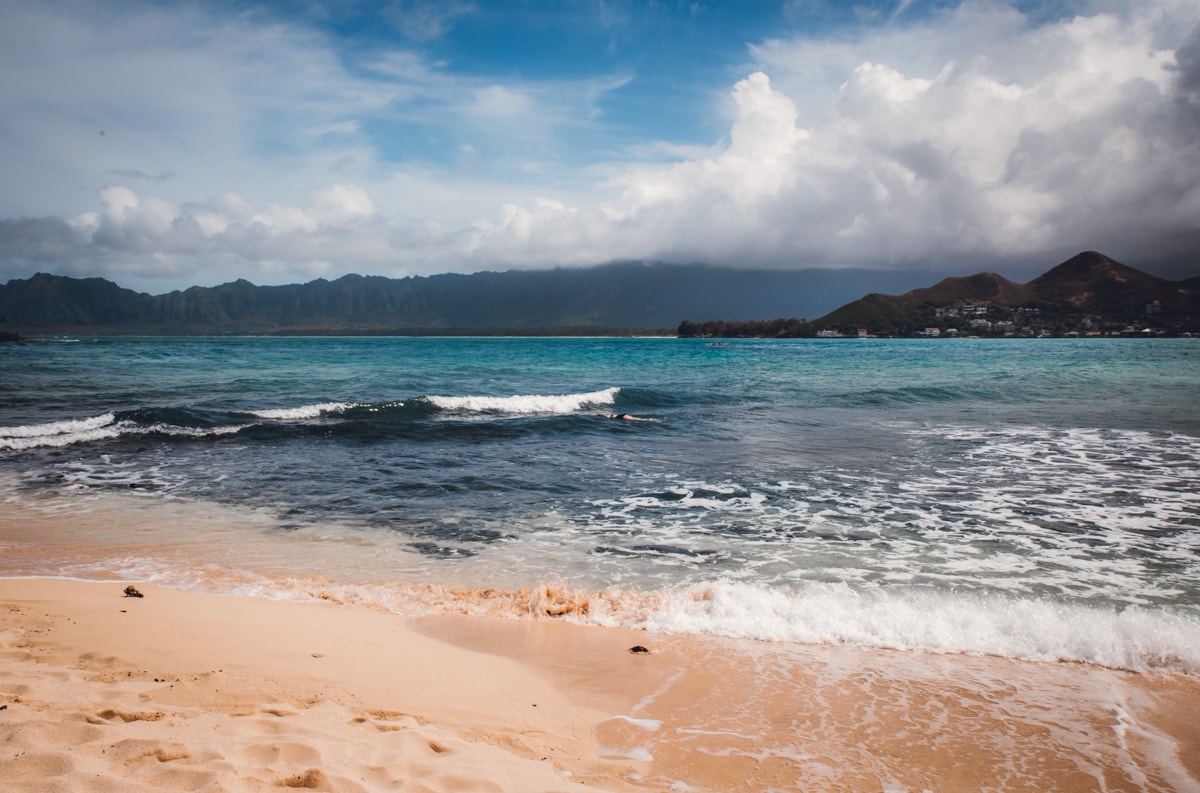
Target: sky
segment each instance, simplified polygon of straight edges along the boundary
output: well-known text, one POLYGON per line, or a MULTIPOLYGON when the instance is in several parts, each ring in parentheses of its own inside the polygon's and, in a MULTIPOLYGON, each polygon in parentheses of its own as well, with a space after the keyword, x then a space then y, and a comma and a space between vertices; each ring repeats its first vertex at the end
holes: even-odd
POLYGON ((634 260, 788 269, 874 267, 968 274, 991 270, 1025 281, 1082 250, 1097 250, 1137 268, 1173 277, 1200 274, 1200 6, 1193 0, 513 0, 265 1, 0 0, 0 282, 41 272, 103 277, 152 294, 244 278, 258 284, 294 283, 355 273, 392 276, 587 265, 634 260))

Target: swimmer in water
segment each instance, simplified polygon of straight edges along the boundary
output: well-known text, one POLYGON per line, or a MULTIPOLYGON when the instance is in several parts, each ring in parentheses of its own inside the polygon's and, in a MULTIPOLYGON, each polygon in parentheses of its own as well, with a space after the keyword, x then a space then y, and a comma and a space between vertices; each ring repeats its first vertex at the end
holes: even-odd
POLYGON ((596 415, 608 419, 624 420, 635 421, 647 421, 650 419, 641 418, 624 413, 614 414, 597 413, 596 415))

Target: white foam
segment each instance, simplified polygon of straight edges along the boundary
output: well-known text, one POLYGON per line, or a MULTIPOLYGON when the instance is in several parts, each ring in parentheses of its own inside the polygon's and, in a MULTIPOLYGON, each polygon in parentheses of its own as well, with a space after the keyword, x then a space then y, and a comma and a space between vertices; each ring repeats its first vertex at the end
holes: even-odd
POLYGON ((81 442, 116 437, 121 434, 125 422, 117 423, 113 413, 107 413, 84 419, 62 421, 31 425, 8 427, 0 427, 0 449, 23 450, 41 447, 59 447, 81 442))
MULTIPOLYGON (((613 622, 624 622, 655 630, 692 633, 704 632, 765 640, 995 655, 1031 660, 1087 662, 1114 668, 1137 670, 1164 668, 1200 674, 1200 609, 1192 607, 1114 608, 1028 598, 941 591, 888 589, 883 586, 810 583, 793 590, 771 589, 755 584, 724 582, 669 591, 645 602, 652 604, 640 615, 608 613, 613 622)), ((597 621, 605 624, 604 603, 597 603, 597 621)))
POLYGON ((194 428, 158 423, 143 426, 128 420, 117 420, 112 412, 95 417, 42 424, 0 428, 0 449, 20 451, 38 448, 57 447, 127 436, 158 434, 189 437, 204 437, 234 434, 250 425, 229 425, 210 428, 194 428))
POLYGON ((355 407, 355 403, 333 402, 324 402, 290 408, 273 409, 257 411, 250 411, 250 414, 261 418, 279 420, 302 420, 316 418, 332 413, 336 413, 355 407))
POLYGON ((476 396, 428 396, 428 401, 443 410, 470 413, 486 412, 519 415, 547 414, 552 415, 569 414, 590 406, 611 405, 620 389, 615 386, 601 391, 558 395, 517 395, 506 397, 476 396))
POLYGON ((252 425, 228 425, 206 428, 194 428, 158 423, 137 429, 137 434, 151 434, 155 433, 189 437, 211 437, 235 434, 252 425))
POLYGON ((1200 509, 1194 461, 1200 458, 1200 438, 1122 430, 1051 430, 1019 427, 989 430, 912 428, 914 435, 932 434, 948 444, 946 461, 894 474, 815 470, 803 485, 790 480, 702 481, 650 474, 631 478, 627 495, 594 500, 592 513, 579 521, 578 547, 590 552, 599 537, 618 552, 605 559, 590 558, 598 585, 672 586, 677 570, 650 564, 644 553, 618 553, 631 544, 701 550, 719 575, 773 586, 821 581, 929 584, 952 590, 1142 606, 1200 605, 1200 532, 1193 531, 1200 509))
POLYGON ((653 761, 653 755, 644 747, 638 746, 625 751, 601 748, 595 751, 595 756, 602 758, 613 759, 621 759, 647 763, 653 761))
POLYGON ((110 412, 91 418, 76 420, 68 420, 32 425, 9 427, 0 427, 0 437, 34 437, 82 432, 112 424, 116 417, 110 412))
POLYGON ((654 719, 636 718, 622 714, 612 717, 612 720, 620 720, 647 732, 654 732, 661 728, 663 723, 661 720, 654 719))

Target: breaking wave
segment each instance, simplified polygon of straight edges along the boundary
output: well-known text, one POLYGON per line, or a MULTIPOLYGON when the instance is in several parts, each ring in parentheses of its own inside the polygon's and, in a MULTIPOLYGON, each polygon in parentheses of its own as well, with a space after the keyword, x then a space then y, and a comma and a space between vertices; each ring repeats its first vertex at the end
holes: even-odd
POLYGON ((290 408, 286 408, 250 411, 250 415, 265 419, 284 420, 299 420, 312 419, 324 416, 331 416, 343 413, 351 408, 355 407, 355 403, 336 402, 326 402, 290 408))
POLYGON ((572 413, 587 407, 596 407, 613 404, 619 388, 613 387, 601 391, 553 396, 527 395, 517 395, 506 397, 482 396, 428 396, 427 400, 441 410, 465 413, 493 413, 519 415, 559 415, 572 413))
POLYGON ((432 584, 340 583, 324 578, 243 578, 235 584, 208 578, 187 575, 178 570, 135 565, 125 572, 138 579, 181 588, 219 591, 275 600, 324 600, 350 605, 366 605, 410 616, 445 612, 514 619, 559 620, 582 624, 685 634, 702 634, 809 645, 844 645, 893 650, 995 656, 1042 662, 1074 662, 1139 672, 1158 670, 1200 675, 1200 610, 1195 607, 1108 607, 1008 595, 909 590, 813 583, 790 591, 757 584, 722 582, 654 591, 607 590, 594 593, 557 584, 515 589, 465 589, 432 584))
POLYGON ((371 403, 359 402, 322 402, 290 407, 204 412, 186 408, 156 407, 107 412, 91 417, 0 428, 0 450, 22 451, 149 435, 196 439, 234 435, 251 429, 267 431, 319 422, 323 424, 353 423, 357 426, 377 427, 408 423, 440 416, 482 416, 491 418, 568 415, 585 409, 612 405, 621 389, 612 387, 597 391, 556 395, 465 396, 419 396, 399 401, 371 403))
POLYGON ((157 421, 142 423, 130 418, 121 418, 111 412, 90 418, 11 427, 0 427, 0 449, 21 451, 38 448, 57 447, 124 437, 154 435, 198 438, 234 434, 245 429, 246 425, 207 427, 179 426, 157 421))

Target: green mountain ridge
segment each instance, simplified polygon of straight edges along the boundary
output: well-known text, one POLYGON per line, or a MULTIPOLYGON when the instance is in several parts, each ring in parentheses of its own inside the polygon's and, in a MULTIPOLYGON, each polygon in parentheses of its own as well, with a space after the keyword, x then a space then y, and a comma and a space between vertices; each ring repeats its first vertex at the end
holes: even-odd
POLYGON ((686 316, 722 315, 741 320, 782 313, 814 316, 859 295, 863 280, 911 289, 930 274, 868 270, 846 271, 771 271, 633 262, 591 268, 451 274, 397 279, 357 275, 284 286, 257 286, 243 279, 213 287, 195 287, 158 296, 135 292, 100 278, 81 279, 42 274, 0 285, 0 330, 26 333, 144 334, 395 333, 488 328, 540 333, 549 328, 573 330, 625 328, 672 329, 686 316))

